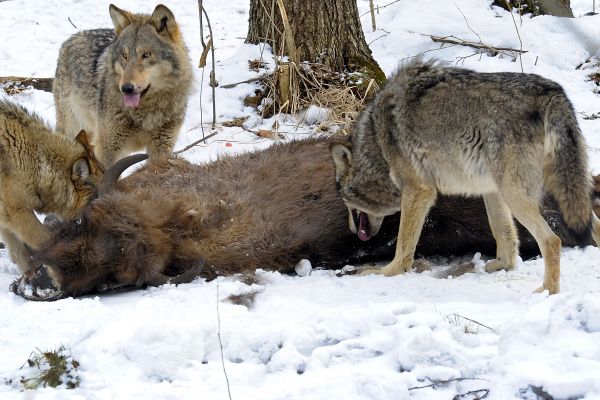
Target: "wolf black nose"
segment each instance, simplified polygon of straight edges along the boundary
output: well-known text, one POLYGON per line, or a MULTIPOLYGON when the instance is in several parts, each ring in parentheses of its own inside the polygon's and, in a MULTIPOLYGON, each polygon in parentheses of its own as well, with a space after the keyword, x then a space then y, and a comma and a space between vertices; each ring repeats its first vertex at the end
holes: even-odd
POLYGON ((121 86, 121 89, 122 93, 127 94, 133 94, 134 92, 134 85, 130 83, 126 83, 121 86))

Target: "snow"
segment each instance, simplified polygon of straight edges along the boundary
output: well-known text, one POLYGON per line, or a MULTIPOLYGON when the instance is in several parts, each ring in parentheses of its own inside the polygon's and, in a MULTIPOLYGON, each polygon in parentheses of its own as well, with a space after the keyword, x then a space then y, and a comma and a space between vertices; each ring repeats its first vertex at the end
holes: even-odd
MULTIPOLYGON (((488 399, 537 398, 538 388, 558 399, 576 398, 599 399, 600 391, 600 249, 563 249, 561 293, 553 296, 531 293, 543 280, 543 259, 520 261, 515 271, 486 274, 476 254, 476 272, 446 279, 437 278, 436 270, 447 268, 449 260, 433 258, 433 271, 393 277, 348 275, 340 276, 299 260, 297 276, 259 271, 257 283, 247 284, 235 277, 151 289, 43 303, 27 302, 6 290, 18 273, 3 249, 0 255, 0 339, 0 399, 133 399, 228 399, 224 365, 233 399, 450 399, 470 391, 489 390, 488 399), (80 387, 69 391, 66 387, 21 392, 18 385, 1 383, 27 374, 21 368, 34 349, 53 349, 65 345, 79 362, 80 387), (241 305, 227 299, 244 294, 252 300, 241 305), (418 389, 443 379, 453 381, 418 389)), ((370 15, 362 16, 367 41, 384 71, 390 75, 401 60, 420 54, 481 71, 521 71, 519 59, 473 55, 473 49, 457 46, 441 49, 424 34, 449 35, 497 46, 520 48, 512 16, 482 0, 403 0, 383 8, 389 1, 375 1, 380 7, 376 32, 371 32, 370 15)), ((595 174, 600 173, 600 121, 582 118, 600 111, 597 86, 586 78, 593 70, 588 58, 599 57, 600 16, 580 16, 591 10, 590 0, 571 0, 576 19, 514 17, 525 51, 522 61, 524 71, 542 75, 562 84, 572 101, 589 146, 590 163, 595 174)), ((60 44, 76 30, 68 19, 80 29, 111 26, 107 3, 88 0, 48 0, 41 2, 11 0, 0 2, 0 75, 52 77, 60 44)), ((272 68, 268 47, 245 45, 249 2, 245 0, 205 2, 214 29, 218 69, 215 77, 221 86, 261 75, 267 70, 249 71, 248 60, 261 58, 272 68)), ((240 128, 221 128, 215 137, 183 154, 194 162, 209 161, 218 156, 267 147, 273 142, 240 128)), ((177 148, 182 148, 201 137, 201 113, 207 135, 212 117, 212 96, 207 73, 196 69, 196 87, 177 148)), ((246 129, 272 129, 275 118, 263 121, 241 100, 256 89, 250 82, 230 89, 216 88, 217 118, 220 122, 247 115, 246 129)), ((182 0, 164 1, 178 19, 195 65, 201 52, 196 3, 182 0)), ((39 113, 53 124, 55 120, 52 94, 37 91, 28 91, 12 98, 39 113)), ((313 130, 306 122, 318 123, 324 110, 315 108, 308 113, 312 118, 299 126, 292 118, 278 117, 279 128, 286 138, 304 137, 313 130)), ((127 10, 150 12, 153 7, 143 0, 121 0, 117 5, 127 10)), ((368 10, 368 0, 358 0, 361 15, 368 10)))

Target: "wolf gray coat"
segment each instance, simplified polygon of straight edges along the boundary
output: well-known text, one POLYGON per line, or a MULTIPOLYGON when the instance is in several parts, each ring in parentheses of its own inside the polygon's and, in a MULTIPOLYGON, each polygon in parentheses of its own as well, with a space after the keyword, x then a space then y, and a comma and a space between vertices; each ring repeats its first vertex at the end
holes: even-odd
POLYGON ((49 230, 37 218, 34 212, 51 213, 66 219, 74 218, 95 194, 97 187, 103 176, 103 170, 96 160, 92 149, 88 143, 85 132, 80 133, 74 141, 68 140, 63 136, 55 133, 37 116, 30 113, 21 106, 4 100, 0 101, 0 235, 7 245, 11 258, 23 272, 28 268, 33 249, 37 250, 50 236, 49 230))
POLYGON ((553 233, 539 211, 544 189, 555 198, 567 225, 576 236, 589 236, 591 230, 596 243, 600 244, 600 220, 593 214, 590 199, 592 185, 588 171, 586 149, 572 106, 559 84, 536 75, 512 73, 480 73, 416 60, 400 68, 362 113, 352 134, 351 145, 338 144, 331 147, 339 191, 349 210, 350 229, 364 240, 377 233, 383 217, 400 210, 401 217, 395 256, 391 263, 378 272, 389 276, 405 272, 412 267, 415 249, 426 217, 438 194, 483 195, 490 226, 497 245, 497 258, 486 266, 488 271, 513 268, 518 254, 518 241, 512 215, 526 227, 538 243, 545 261, 545 273, 542 289, 554 294, 559 291, 560 238, 553 233))
POLYGON ((146 148, 150 156, 170 154, 174 146, 185 115, 187 101, 192 82, 192 72, 187 50, 173 15, 167 7, 158 4, 152 15, 133 14, 111 5, 109 9, 115 29, 98 29, 79 32, 67 40, 61 47, 53 86, 58 130, 74 137, 82 128, 91 133, 98 157, 106 166, 130 152, 146 148))

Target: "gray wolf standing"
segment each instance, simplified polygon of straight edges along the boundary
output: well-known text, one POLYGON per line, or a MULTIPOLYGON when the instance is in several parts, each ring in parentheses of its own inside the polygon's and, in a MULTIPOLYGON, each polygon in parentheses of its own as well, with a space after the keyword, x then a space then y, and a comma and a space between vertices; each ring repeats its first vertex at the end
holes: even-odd
POLYGON ((384 216, 401 211, 400 226, 394 260, 378 272, 388 276, 404 273, 411 268, 417 243, 426 217, 438 194, 483 196, 491 229, 497 245, 496 259, 486 265, 488 271, 513 268, 518 254, 518 240, 512 216, 524 225, 539 245, 546 266, 541 289, 553 294, 559 291, 561 242, 540 214, 540 203, 544 190, 555 198, 567 225, 576 235, 589 237, 591 231, 595 242, 600 246, 600 221, 593 213, 590 199, 592 184, 587 162, 586 147, 571 104, 560 85, 536 75, 515 73, 479 73, 464 69, 444 67, 431 62, 417 60, 402 66, 360 115, 351 138, 351 145, 337 144, 331 146, 338 189, 348 208, 350 229, 364 240, 377 233, 384 216))
POLYGON ((158 155, 170 155, 183 122, 192 82, 192 71, 186 47, 171 11, 163 5, 157 5, 152 15, 133 14, 110 5, 109 10, 115 29, 98 29, 79 32, 65 42, 60 50, 53 88, 57 117, 57 129, 72 137, 83 128, 91 133, 98 157, 106 166, 130 152, 145 148, 151 157, 158 155))
POLYGON ((103 170, 87 140, 86 134, 82 131, 73 142, 62 135, 56 134, 37 116, 29 113, 23 107, 0 99, 0 187, 0 235, 7 245, 12 261, 16 263, 23 273, 28 268, 33 250, 37 250, 50 236, 48 228, 39 221, 34 212, 55 214, 65 219, 73 219, 96 193, 97 187, 103 176, 103 170))

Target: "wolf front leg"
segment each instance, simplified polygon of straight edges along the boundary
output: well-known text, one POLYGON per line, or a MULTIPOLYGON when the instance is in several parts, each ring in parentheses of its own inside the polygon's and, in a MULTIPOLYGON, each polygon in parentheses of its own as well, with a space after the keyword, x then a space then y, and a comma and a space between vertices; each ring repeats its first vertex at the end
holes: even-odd
POLYGON ((9 247, 12 245, 11 254, 17 256, 17 263, 22 271, 26 270, 29 266, 29 262, 22 257, 27 257, 27 248, 34 251, 40 248, 43 243, 50 238, 50 232, 47 227, 42 224, 33 211, 22 209, 13 209, 10 213, 10 220, 5 223, 5 231, 9 231, 8 236, 9 247))
POLYGON ((159 157, 171 157, 183 122, 178 120, 176 121, 171 121, 155 131, 150 133, 150 139, 146 147, 148 153, 152 158, 159 157))
POLYGON ((21 240, 8 229, 2 228, 0 231, 0 236, 5 244, 10 256, 11 261, 19 267, 21 273, 25 273, 31 264, 32 257, 32 253, 25 243, 21 240))
POLYGON ((379 272, 386 276, 391 276, 407 272, 412 266, 414 259, 414 254, 422 229, 425 219, 437 196, 437 192, 435 188, 419 184, 414 185, 406 185, 402 187, 400 224, 394 259, 379 272))

